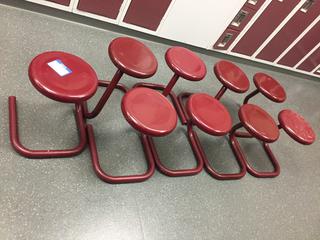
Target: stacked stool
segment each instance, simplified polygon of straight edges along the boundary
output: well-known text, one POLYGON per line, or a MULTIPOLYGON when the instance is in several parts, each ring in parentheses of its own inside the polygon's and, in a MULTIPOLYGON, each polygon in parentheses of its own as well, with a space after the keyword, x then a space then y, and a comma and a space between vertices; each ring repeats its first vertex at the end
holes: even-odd
MULTIPOLYGON (((149 48, 142 43, 132 38, 124 37, 120 37, 111 42, 108 48, 109 57, 117 68, 118 69, 110 83, 105 82, 107 88, 92 112, 88 112, 86 105, 85 108, 85 116, 91 118, 97 116, 109 98, 116 87, 126 94, 128 89, 118 84, 124 73, 132 77, 141 79, 150 77, 154 75, 158 66, 156 58, 149 48)), ((142 174, 123 176, 112 176, 103 171, 100 164, 95 140, 93 126, 88 124, 87 129, 90 149, 93 167, 95 172, 100 179, 109 183, 129 183, 145 181, 153 175, 155 168, 154 160, 147 137, 142 134, 141 136, 141 140, 148 164, 148 168, 146 172, 142 174)), ((161 110, 165 109, 163 114, 168 114, 169 117, 162 120, 167 121, 163 126, 152 124, 149 130, 159 134, 167 134, 175 128, 176 121, 175 111, 169 107, 172 107, 161 98, 158 102, 159 105, 166 104, 161 110)), ((146 121, 146 125, 150 119, 147 114, 142 114, 143 119, 136 125, 142 126, 138 130, 144 131, 144 125, 139 123, 146 121)))
POLYGON ((31 158, 70 157, 81 153, 86 146, 88 141, 94 171, 101 180, 110 183, 128 183, 145 181, 153 175, 156 166, 164 174, 171 177, 195 175, 202 171, 203 166, 210 175, 219 180, 241 179, 247 172, 256 177, 274 177, 280 174, 280 166, 269 145, 279 138, 279 129, 283 129, 294 140, 305 145, 311 145, 316 139, 315 133, 302 116, 289 109, 282 110, 278 115, 278 125, 269 114, 259 106, 248 103, 251 98, 260 93, 272 101, 280 104, 286 100, 286 94, 282 86, 272 77, 263 73, 256 73, 253 78, 256 89, 245 97, 244 101, 238 112, 240 122, 232 126, 232 121, 228 111, 219 100, 228 89, 237 93, 245 93, 249 88, 249 81, 245 73, 234 64, 228 61, 220 61, 214 65, 213 69, 216 77, 222 83, 222 87, 214 97, 204 93, 195 93, 183 92, 177 96, 172 90, 180 77, 190 81, 200 81, 206 76, 206 67, 202 60, 190 50, 180 47, 172 47, 167 50, 165 56, 166 63, 173 72, 173 76, 167 85, 140 82, 135 84, 131 90, 119 82, 124 74, 137 79, 148 79, 156 73, 158 64, 156 58, 149 48, 142 43, 132 38, 120 37, 112 41, 108 48, 109 57, 117 69, 111 81, 98 80, 95 72, 90 65, 80 58, 68 53, 55 51, 42 53, 35 57, 29 66, 29 78, 34 87, 42 94, 53 100, 64 103, 70 103, 75 105, 75 115, 79 133, 79 144, 75 148, 59 150, 35 150, 29 149, 22 145, 19 138, 17 122, 16 97, 9 96, 9 116, 10 140, 13 147, 19 154, 31 158), (146 172, 141 174, 122 176, 113 176, 105 172, 100 164, 94 134, 93 126, 86 123, 86 119, 95 118, 100 113, 115 89, 121 90, 124 94, 121 103, 121 108, 124 118, 133 128, 139 132, 148 165, 146 172), (190 169, 171 169, 165 166, 160 159, 152 138, 165 136, 171 133, 176 128, 178 117, 183 125, 187 125, 187 135, 189 142, 197 161, 197 166, 190 169), (236 157, 240 169, 238 173, 219 173, 211 166, 202 146, 197 134, 193 129, 194 125, 202 131, 213 136, 228 136, 231 148, 236 157), (255 138, 260 141, 275 170, 269 172, 256 170, 249 164, 237 138, 255 138), (87 101, 96 93, 98 86, 106 89, 91 112, 88 108, 87 101), (243 126, 247 132, 239 131, 243 126), (182 101, 187 98, 186 104, 182 101))
POLYGON ((194 94, 189 92, 183 92, 178 95, 178 101, 186 117, 186 123, 189 129, 188 133, 194 135, 197 142, 193 147, 197 147, 201 154, 206 171, 213 177, 220 180, 229 180, 242 178, 246 173, 245 163, 241 157, 237 154, 236 155, 237 149, 232 143, 230 145, 236 157, 240 170, 238 173, 220 173, 212 167, 204 151, 196 132, 194 131, 192 126, 196 126, 203 131, 213 136, 225 136, 230 132, 232 125, 231 117, 228 111, 219 100, 228 89, 238 93, 245 93, 249 88, 249 81, 245 73, 233 63, 226 61, 220 61, 215 64, 213 69, 216 76, 223 85, 214 98, 207 94, 199 93, 194 94), (188 98, 186 106, 184 104, 184 99, 188 98))
MULTIPOLYGON (((172 89, 180 77, 190 81, 200 81, 206 76, 206 67, 202 60, 198 56, 188 49, 180 47, 172 47, 166 51, 165 57, 168 67, 175 73, 167 85, 144 83, 139 83, 135 85, 130 95, 135 94, 135 91, 142 91, 138 88, 145 87, 157 90, 163 90, 162 94, 165 98, 169 95, 174 105, 182 123, 186 122, 186 115, 179 105, 178 100, 172 89)), ((197 141, 190 128, 188 128, 188 139, 197 161, 197 166, 190 169, 179 169, 177 170, 166 167, 162 162, 157 151, 154 143, 152 139, 153 135, 149 133, 147 137, 149 142, 157 168, 165 175, 173 177, 195 175, 202 171, 203 167, 203 162, 200 151, 196 146, 196 141, 197 141)), ((125 97, 123 103, 123 112, 127 120, 130 117, 126 111, 128 100, 127 102, 125 97)), ((144 100, 147 101, 152 101, 151 96, 144 100)), ((136 125, 132 124, 133 127, 137 129, 136 125)), ((144 110, 145 114, 151 114, 144 110)), ((157 116, 161 118, 162 114, 157 116)), ((128 122, 133 122, 132 120, 128 122)))

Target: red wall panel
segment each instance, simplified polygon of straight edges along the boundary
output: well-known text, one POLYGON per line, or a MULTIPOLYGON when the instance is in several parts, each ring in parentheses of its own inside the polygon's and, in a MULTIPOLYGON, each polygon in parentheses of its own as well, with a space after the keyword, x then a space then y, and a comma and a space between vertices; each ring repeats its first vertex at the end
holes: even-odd
POLYGON ((298 69, 310 72, 320 64, 320 47, 314 52, 305 60, 298 66, 298 69))
POLYGON ((158 27, 171 2, 173 0, 132 0, 124 18, 124 22, 128 23, 149 29, 155 31, 158 27))
POLYGON ((315 26, 306 33, 302 39, 298 42, 282 57, 278 63, 283 65, 292 67, 294 66, 309 52, 320 42, 320 22, 318 22, 315 26))
POLYGON ((71 5, 70 4, 70 0, 46 0, 48 1, 56 3, 67 6, 71 5))
POLYGON ((232 50, 234 52, 239 53, 250 56, 257 50, 260 46, 277 27, 287 16, 297 4, 301 0, 284 0, 281 2, 277 0, 273 0, 267 7, 255 22, 232 50))
POLYGON ((116 19, 119 13, 119 11, 123 2, 123 0, 79 0, 79 2, 77 8, 79 10, 99 15, 113 19, 116 19))
POLYGON ((307 27, 315 20, 315 18, 319 16, 320 12, 320 1, 316 1, 310 8, 307 12, 305 12, 298 10, 294 15, 285 25, 274 37, 257 56, 257 58, 270 61, 274 61, 307 27))

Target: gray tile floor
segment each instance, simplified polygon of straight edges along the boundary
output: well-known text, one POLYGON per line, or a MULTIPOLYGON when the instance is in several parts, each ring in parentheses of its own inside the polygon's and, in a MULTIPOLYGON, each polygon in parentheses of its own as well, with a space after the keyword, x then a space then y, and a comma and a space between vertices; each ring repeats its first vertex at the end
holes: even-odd
MULTIPOLYGON (((120 34, 0 4, 0 82, 1 121, 0 146, 1 151, 0 166, 0 239, 165 239, 311 239, 320 239, 320 174, 319 139, 311 146, 299 145, 282 132, 279 141, 271 146, 281 163, 281 175, 274 179, 258 179, 248 175, 238 181, 216 181, 205 172, 196 176, 183 178, 170 178, 156 172, 150 180, 139 184, 111 185, 98 180, 92 169, 88 150, 74 158, 33 160, 23 158, 12 150, 9 142, 7 100, 8 95, 17 95, 21 141, 30 148, 56 148, 75 145, 77 141, 77 134, 72 113, 72 107, 51 101, 38 93, 29 82, 27 72, 29 62, 36 54, 49 50, 60 50, 70 52, 82 57, 92 65, 101 78, 112 76, 115 70, 106 53, 108 43, 120 34)), ((94 124, 97 142, 103 168, 114 174, 139 173, 146 168, 140 144, 137 139, 137 135, 124 120, 120 111, 121 93, 115 92, 101 115, 90 122, 94 124)), ((255 72, 263 71, 277 78, 286 87, 288 98, 284 104, 272 103, 261 96, 256 97, 254 102, 266 108, 275 117, 282 108, 291 108, 299 112, 308 119, 319 137, 320 129, 320 82, 305 79, 301 75, 282 73, 234 59, 245 71, 251 79, 255 72)), ((156 141, 161 156, 170 167, 186 167, 195 165, 192 153, 185 137, 185 129, 179 125, 172 135, 156 141)), ((199 135, 215 168, 229 172, 237 171, 237 166, 225 139, 213 138, 204 134, 199 135)), ((212 72, 212 65, 219 60, 214 53, 207 55, 198 53, 208 66, 208 77, 198 84, 180 80, 175 88, 176 92, 188 90, 216 93, 220 86, 212 72)), ((165 64, 163 57, 168 45, 140 39, 153 50, 159 62, 159 72, 148 81, 166 84, 172 73, 165 64)), ((256 141, 246 141, 241 143, 247 152, 251 162, 259 169, 272 169, 256 141)), ((222 100, 228 107, 237 123, 237 108, 245 96, 227 92, 222 100)), ((122 82, 131 87, 137 80, 125 76, 122 82)))

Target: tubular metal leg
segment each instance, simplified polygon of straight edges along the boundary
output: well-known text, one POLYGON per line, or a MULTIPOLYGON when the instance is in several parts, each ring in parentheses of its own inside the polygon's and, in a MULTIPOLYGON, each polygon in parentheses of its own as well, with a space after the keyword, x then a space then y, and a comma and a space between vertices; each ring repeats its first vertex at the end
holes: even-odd
POLYGON ((85 147, 87 142, 86 141, 86 133, 85 126, 86 124, 83 117, 82 109, 80 105, 76 105, 75 110, 75 117, 77 122, 80 138, 79 144, 75 147, 70 149, 58 150, 32 150, 25 147, 21 144, 19 137, 17 122, 16 98, 16 97, 11 95, 8 99, 9 107, 9 118, 10 138, 11 144, 15 151, 27 158, 50 158, 65 157, 69 157, 77 155, 81 153, 85 147))
POLYGON ((236 157, 236 159, 240 168, 240 172, 238 173, 228 173, 226 174, 217 172, 211 165, 203 149, 200 141, 198 137, 196 132, 194 132, 191 126, 190 129, 189 133, 193 134, 196 140, 196 146, 193 147, 198 147, 198 148, 201 153, 202 159, 203 157, 204 166, 207 172, 213 177, 219 180, 234 180, 242 178, 246 173, 246 166, 243 157, 239 156, 234 152, 235 150, 232 144, 231 143, 231 147, 236 157))
POLYGON ((268 143, 262 142, 262 144, 266 153, 274 168, 273 172, 258 171, 251 166, 246 159, 246 158, 243 152, 237 139, 237 137, 246 137, 244 138, 252 137, 249 133, 245 133, 241 132, 240 135, 235 131, 243 126, 242 125, 241 123, 237 123, 232 129, 229 135, 231 145, 233 146, 233 149, 236 156, 241 159, 245 164, 248 172, 253 176, 260 178, 270 178, 278 176, 280 173, 280 168, 279 164, 272 151, 268 143))
POLYGON ((176 170, 170 169, 163 164, 160 159, 153 141, 151 137, 149 135, 148 137, 149 145, 153 154, 154 160, 156 164, 159 171, 168 176, 173 177, 188 176, 195 175, 201 172, 203 168, 203 161, 201 153, 198 148, 197 145, 196 141, 197 141, 196 137, 190 129, 189 127, 188 129, 188 139, 192 148, 194 154, 196 158, 197 164, 198 165, 194 168, 188 169, 182 169, 176 170))
POLYGON ((102 180, 108 183, 114 184, 127 183, 132 183, 141 182, 146 180, 150 178, 153 174, 155 170, 155 166, 153 156, 149 146, 148 145, 148 140, 146 136, 142 135, 141 136, 141 141, 144 148, 145 153, 148 164, 148 168, 146 172, 143 174, 132 175, 122 176, 113 176, 108 174, 104 172, 100 165, 97 149, 95 141, 94 133, 92 125, 88 124, 87 126, 88 138, 89 145, 92 162, 93 168, 97 176, 102 180))

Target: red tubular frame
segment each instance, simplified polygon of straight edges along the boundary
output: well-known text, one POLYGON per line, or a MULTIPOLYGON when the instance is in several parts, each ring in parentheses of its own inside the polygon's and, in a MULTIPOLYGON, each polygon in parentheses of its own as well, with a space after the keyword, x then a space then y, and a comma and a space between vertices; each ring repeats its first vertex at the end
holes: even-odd
MULTIPOLYGON (((219 180, 234 180, 242 178, 246 173, 246 165, 242 158, 237 155, 239 154, 236 154, 236 150, 231 142, 231 138, 229 138, 231 149, 232 149, 237 161, 240 168, 240 172, 238 173, 230 173, 226 174, 217 172, 211 165, 204 151, 196 132, 192 130, 192 122, 190 118, 186 115, 188 119, 188 134, 193 134, 195 139, 195 143, 189 142, 192 146, 192 148, 197 148, 198 150, 201 154, 202 159, 204 163, 204 166, 207 172, 213 177, 219 180)), ((192 93, 185 92, 178 94, 178 100, 181 107, 184 112, 187 113, 183 101, 184 98, 188 98, 192 93)))
MULTIPOLYGON (((102 180, 106 182, 114 184, 125 183, 132 183, 141 182, 146 180, 152 176, 155 170, 155 165, 153 155, 150 149, 148 140, 145 136, 141 135, 141 141, 147 159, 148 165, 148 170, 143 174, 132 175, 122 176, 115 176, 109 175, 103 171, 100 165, 99 160, 96 144, 94 136, 94 131, 92 125, 88 124, 87 129, 88 140, 93 168, 97 176, 102 180)), ((125 93, 129 90, 125 85, 118 83, 119 80, 116 80, 117 84, 113 84, 115 83, 114 79, 111 81, 103 81, 99 80, 98 85, 101 87, 105 87, 112 90, 108 95, 110 96, 112 91, 116 88, 120 90, 125 93)), ((102 108, 106 102, 104 100, 98 102, 97 107, 101 102, 103 103, 102 108)), ((87 104, 86 103, 82 104, 84 109, 87 109, 87 104)), ((107 96, 106 93, 102 96, 107 96)), ((102 110, 100 109, 98 113, 102 110)), ((106 89, 105 93, 107 92, 106 89)))
POLYGON ((259 93, 259 90, 257 89, 255 90, 246 96, 243 102, 243 104, 247 104, 249 100, 249 99, 253 97, 259 93))
POLYGON ((102 180, 109 183, 113 184, 126 183, 130 183, 141 182, 146 180, 150 178, 153 174, 155 170, 155 165, 152 152, 150 151, 150 147, 145 147, 149 145, 147 138, 146 137, 146 136, 141 135, 141 140, 147 160, 148 164, 148 170, 143 174, 132 175, 122 176, 112 176, 105 173, 101 167, 99 161, 98 154, 95 141, 94 132, 92 125, 88 124, 87 127, 88 139, 90 151, 92 162, 93 168, 97 176, 102 180))
MULTIPOLYGON (((203 168, 203 161, 200 153, 197 147, 193 147, 197 145, 191 143, 196 141, 196 140, 193 134, 188 134, 187 136, 195 156, 196 157, 197 165, 195 168, 187 169, 176 170, 170 169, 163 165, 160 159, 158 154, 154 143, 151 136, 147 136, 149 144, 144 147, 150 147, 155 162, 159 171, 168 176, 173 177, 186 176, 195 175, 201 172, 203 168)), ((186 113, 180 105, 178 99, 177 95, 171 90, 179 78, 178 74, 174 74, 167 86, 161 85, 162 84, 146 83, 142 82, 134 85, 133 88, 138 87, 145 87, 157 90, 163 91, 163 96, 169 96, 176 110, 180 120, 183 125, 187 124, 187 117, 186 113)), ((189 127, 188 130, 189 133, 189 127)))
POLYGON ((75 105, 75 117, 77 122, 80 138, 79 144, 75 147, 70 149, 60 150, 32 150, 27 148, 22 145, 19 139, 19 135, 18 130, 17 123, 16 96, 9 96, 8 100, 9 108, 9 120, 10 138, 11 144, 15 150, 17 152, 23 156, 29 158, 50 158, 65 157, 69 157, 74 156, 81 153, 85 147, 87 142, 86 139, 85 121, 84 120, 81 106, 78 104, 75 105))
POLYGON ((244 138, 254 138, 252 135, 246 132, 237 132, 237 129, 243 127, 242 123, 239 123, 234 126, 230 132, 229 137, 230 137, 230 141, 234 148, 234 153, 240 158, 242 158, 242 161, 245 163, 247 170, 252 176, 260 178, 268 178, 277 177, 280 173, 280 166, 270 147, 268 143, 262 142, 262 145, 266 153, 274 168, 274 172, 270 172, 258 171, 251 166, 246 159, 246 158, 242 151, 239 143, 237 139, 237 137, 244 138))
POLYGON ((99 81, 99 86, 107 87, 105 91, 94 108, 91 112, 89 112, 86 106, 86 103, 83 103, 84 115, 84 117, 90 119, 94 118, 100 113, 107 101, 111 95, 114 89, 118 86, 125 86, 123 85, 118 85, 118 83, 120 80, 123 74, 123 72, 118 69, 110 82, 103 81, 99 81))
POLYGON ((221 100, 219 99, 223 96, 227 89, 227 87, 223 86, 222 86, 220 90, 218 92, 215 97, 217 100, 221 100))
POLYGON ((197 145, 197 136, 193 133, 192 129, 188 126, 188 139, 193 152, 196 158, 197 164, 198 165, 194 168, 188 169, 181 169, 177 170, 171 169, 165 166, 161 161, 158 154, 154 143, 151 137, 147 136, 151 152, 152 152, 154 160, 159 171, 168 176, 173 177, 188 176, 195 175, 201 172, 203 168, 203 161, 201 153, 198 148, 197 145))

